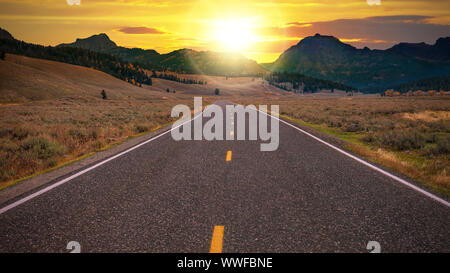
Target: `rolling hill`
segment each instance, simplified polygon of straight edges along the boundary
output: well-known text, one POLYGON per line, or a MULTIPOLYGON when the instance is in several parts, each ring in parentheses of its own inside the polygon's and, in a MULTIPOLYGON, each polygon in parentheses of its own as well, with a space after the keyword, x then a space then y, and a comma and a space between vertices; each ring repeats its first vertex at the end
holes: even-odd
POLYGON ((333 36, 323 36, 317 33, 315 36, 307 37, 300 41, 297 45, 293 46, 283 53, 274 63, 264 65, 270 70, 276 72, 294 72, 303 74, 307 76, 339 82, 351 86, 367 91, 391 86, 424 78, 443 76, 450 74, 450 64, 443 62, 424 60, 390 51, 363 49, 358 49, 350 45, 343 43, 333 36))
POLYGON ((11 54, 7 54, 5 60, 0 60, 0 96, 0 102, 5 103, 24 102, 38 100, 51 99, 69 96, 92 97, 101 98, 100 91, 105 90, 109 98, 114 99, 120 99, 131 98, 141 100, 148 100, 162 97, 160 92, 152 91, 147 88, 141 88, 123 81, 103 72, 90 68, 58 62, 15 55, 11 54))

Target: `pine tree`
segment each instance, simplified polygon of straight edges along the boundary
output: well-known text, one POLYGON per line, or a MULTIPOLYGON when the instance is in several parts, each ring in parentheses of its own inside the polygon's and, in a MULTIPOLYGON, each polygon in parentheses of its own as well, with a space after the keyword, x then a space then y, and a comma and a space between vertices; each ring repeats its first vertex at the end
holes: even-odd
POLYGON ((107 96, 105 90, 102 90, 101 93, 103 99, 106 100, 107 98, 107 96))

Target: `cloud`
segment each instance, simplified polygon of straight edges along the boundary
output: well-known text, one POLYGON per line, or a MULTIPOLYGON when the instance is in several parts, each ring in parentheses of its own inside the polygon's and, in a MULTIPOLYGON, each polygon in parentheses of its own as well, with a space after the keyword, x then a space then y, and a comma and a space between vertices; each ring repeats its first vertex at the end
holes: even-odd
POLYGON ((155 28, 141 27, 124 27, 122 28, 121 28, 117 31, 127 34, 165 34, 166 32, 159 30, 155 28))
POLYGON ((323 35, 333 35, 358 47, 367 46, 371 48, 384 49, 389 47, 399 42, 421 42, 434 43, 438 38, 450 36, 450 25, 443 25, 427 23, 435 17, 430 16, 408 15, 401 15, 397 16, 381 16, 353 19, 340 19, 331 21, 311 22, 291 22, 281 27, 270 27, 258 30, 260 34, 269 36, 294 37, 301 38, 319 33, 323 35))

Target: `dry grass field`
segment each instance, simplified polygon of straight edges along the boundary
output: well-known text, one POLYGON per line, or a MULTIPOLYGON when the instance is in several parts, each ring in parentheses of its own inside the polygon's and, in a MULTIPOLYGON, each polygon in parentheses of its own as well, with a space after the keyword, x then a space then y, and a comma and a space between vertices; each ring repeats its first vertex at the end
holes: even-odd
POLYGON ((386 98, 368 96, 332 98, 313 96, 296 96, 294 97, 276 97, 257 100, 250 98, 242 99, 238 102, 246 104, 280 104, 280 114, 282 118, 336 137, 345 141, 347 149, 370 160, 393 169, 405 175, 416 179, 438 191, 450 196, 450 97, 408 97, 386 98))
POLYGON ((122 141, 129 137, 150 131, 158 128, 173 121, 170 115, 172 106, 179 103, 192 104, 192 101, 162 99, 149 101, 129 100, 106 100, 74 96, 50 100, 37 101, 19 105, 7 105, 0 106, 0 188, 10 184, 13 180, 22 178, 48 169, 103 149, 111 145, 122 141))

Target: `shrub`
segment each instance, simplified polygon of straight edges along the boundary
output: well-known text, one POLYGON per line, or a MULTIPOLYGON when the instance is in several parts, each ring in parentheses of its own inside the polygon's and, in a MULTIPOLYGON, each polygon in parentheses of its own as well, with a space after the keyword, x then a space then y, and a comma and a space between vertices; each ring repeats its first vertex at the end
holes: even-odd
POLYGON ((433 145, 427 145, 427 146, 424 151, 424 154, 427 155, 436 155, 434 156, 442 155, 446 155, 450 153, 450 141, 448 138, 442 137, 440 137, 435 140, 435 144, 433 145))
POLYGON ((150 129, 147 126, 143 125, 136 125, 135 127, 135 131, 138 133, 142 133, 147 131, 150 129))
POLYGON ((395 130, 389 130, 381 134, 379 138, 382 145, 384 145, 400 151, 411 149, 418 149, 424 147, 426 141, 423 135, 418 132, 414 130, 393 129, 395 130))
POLYGON ((23 150, 31 152, 36 155, 38 159, 46 160, 52 158, 56 156, 62 156, 64 153, 64 147, 56 141, 51 141, 45 138, 41 137, 30 137, 23 142, 21 146, 23 150))
POLYGON ((79 140, 82 143, 86 143, 89 139, 89 137, 87 133, 77 128, 72 128, 67 131, 67 134, 75 139, 79 140))
POLYGON ((364 129, 359 120, 358 120, 353 119, 348 121, 342 126, 342 130, 346 132, 356 132, 364 130, 364 129))
POLYGON ((217 87, 214 92, 215 95, 219 95, 220 91, 217 87))
POLYGON ((106 100, 107 99, 107 95, 105 91, 106 90, 103 90, 101 91, 102 99, 106 100))
POLYGON ((8 139, 4 139, 0 141, 0 150, 2 150, 8 152, 13 153, 17 152, 20 148, 18 145, 12 142, 8 139))

